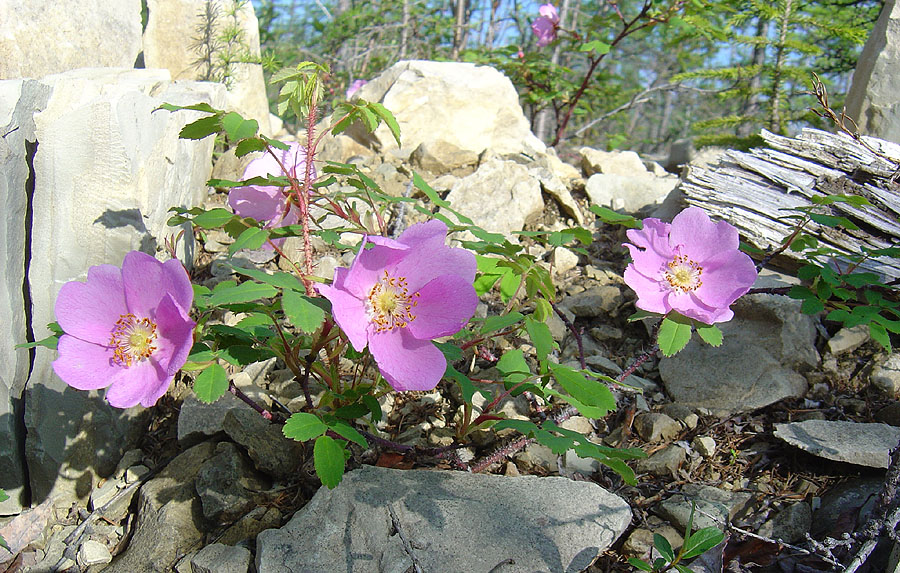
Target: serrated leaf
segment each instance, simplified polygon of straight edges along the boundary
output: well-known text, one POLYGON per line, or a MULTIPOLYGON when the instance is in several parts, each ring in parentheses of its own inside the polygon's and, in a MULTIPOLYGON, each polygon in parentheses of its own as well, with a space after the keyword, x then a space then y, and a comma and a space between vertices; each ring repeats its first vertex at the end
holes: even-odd
POLYGON ((555 379, 565 391, 577 400, 588 406, 608 411, 616 408, 616 400, 612 393, 606 385, 598 381, 586 379, 583 374, 568 367, 559 364, 549 363, 549 368, 555 379))
POLYGON ((226 288, 219 288, 215 289, 208 299, 208 304, 212 306, 250 302, 264 298, 269 298, 274 296, 279 292, 273 286, 252 281, 246 281, 236 286, 230 286, 226 288))
POLYGON ((689 559, 697 556, 714 547, 723 541, 725 535, 718 528, 711 526, 699 530, 690 535, 689 539, 684 542, 682 559, 689 559))
POLYGON ((513 272, 506 272, 501 278, 499 287, 502 301, 506 304, 516 293, 519 290, 523 277, 513 272))
POLYGON ((522 350, 518 349, 513 349, 504 353, 496 365, 497 370, 506 375, 513 373, 519 373, 530 374, 530 370, 524 357, 522 350))
POLYGON ((653 545, 666 560, 671 563, 675 559, 675 555, 670 543, 665 537, 660 534, 654 532, 653 537, 653 545))
POLYGON ((337 421, 329 425, 330 429, 348 440, 353 442, 365 449, 368 448, 368 444, 364 437, 354 428, 347 423, 341 421, 337 421))
POLYGON ((811 315, 816 314, 824 310, 824 302, 816 298, 806 298, 801 304, 801 312, 804 314, 811 315))
POLYGON ((506 328, 521 321, 525 316, 518 312, 511 312, 507 314, 499 316, 490 316, 486 318, 484 324, 480 330, 480 334, 486 334, 498 331, 506 328))
POLYGON ((658 344, 662 353, 668 357, 672 356, 684 348, 690 340, 691 334, 691 325, 682 322, 678 322, 670 317, 666 317, 660 325, 658 333, 658 344))
POLYGON ((213 115, 207 117, 201 118, 191 123, 185 125, 179 132, 179 137, 183 139, 199 140, 218 132, 221 127, 220 115, 213 115))
POLYGON ((192 222, 195 225, 205 229, 209 229, 222 226, 231 220, 235 215, 229 210, 222 208, 216 208, 202 213, 193 218, 192 222))
POLYGON ((603 221, 610 224, 622 225, 628 228, 639 229, 642 227, 642 223, 632 216, 618 213, 610 209, 596 205, 590 205, 589 210, 596 215, 603 221))
POLYGON ((829 227, 836 227, 840 226, 850 230, 859 230, 859 228, 851 221, 845 217, 841 217, 814 213, 808 213, 810 219, 819 224, 829 227))
POLYGON ((228 137, 232 141, 236 141, 255 136, 258 129, 258 122, 253 119, 246 120, 239 114, 233 111, 226 114, 222 118, 222 125, 228 137))
POLYGON ((597 55, 603 55, 609 52, 611 47, 610 45, 598 40, 594 40, 596 41, 587 42, 578 47, 579 52, 593 52, 597 55))
POLYGON ((169 111, 188 110, 195 111, 199 111, 216 114, 222 112, 214 108, 209 103, 200 103, 187 106, 181 106, 168 103, 163 103, 156 109, 163 109, 169 111))
POLYGON ((382 104, 374 102, 369 102, 368 107, 383 120, 390 130, 398 146, 401 146, 401 141, 400 137, 401 133, 400 127, 392 113, 382 104))
POLYGON ((697 331, 702 340, 711 346, 718 347, 723 343, 723 335, 720 329, 715 325, 703 325, 697 324, 697 331))
POLYGON ((322 436, 327 431, 328 427, 320 418, 310 413, 299 412, 291 415, 286 422, 282 430, 283 435, 288 438, 303 442, 322 436))
POLYGON ((239 158, 243 157, 253 152, 262 151, 266 151, 266 143, 263 139, 257 138, 248 138, 240 141, 235 148, 235 156, 239 158))
POLYGON ((199 374, 194 382, 193 388, 196 395, 199 400, 204 403, 210 403, 214 402, 224 395, 228 390, 229 384, 227 371, 219 363, 213 363, 199 374))
POLYGON ((869 322, 869 333, 872 339, 879 343, 886 351, 891 352, 892 348, 889 334, 888 333, 884 326, 875 322, 869 322))
POLYGON ((525 420, 519 420, 509 419, 500 421, 492 427, 496 431, 509 428, 513 429, 527 436, 530 435, 534 435, 540 428, 532 422, 525 420))
POLYGON ((19 349, 23 349, 34 348, 39 346, 48 348, 56 351, 60 335, 53 334, 45 338, 34 342, 15 345, 14 348, 19 349))
POLYGON ((229 256, 242 249, 247 249, 254 250, 260 248, 267 240, 269 235, 267 230, 256 227, 249 227, 241 233, 235 241, 228 248, 229 256))
POLYGON ((286 290, 283 291, 282 302, 282 307, 289 321, 298 328, 307 333, 312 333, 316 331, 322 323, 325 317, 325 313, 323 309, 310 301, 309 298, 294 290, 286 290))
POLYGON ((525 324, 526 330, 534 345, 537 356, 539 360, 545 360, 552 351, 556 347, 556 343, 553 338, 549 327, 543 322, 536 320, 531 316, 525 317, 525 324))
POLYGON ((231 266, 232 270, 238 274, 250 277, 261 283, 269 284, 278 288, 285 289, 296 290, 305 292, 305 288, 301 281, 291 274, 284 272, 278 272, 270 273, 256 269, 231 266))
POLYGON ((323 485, 331 489, 335 487, 341 482, 345 464, 344 451, 343 445, 339 442, 326 435, 322 435, 316 439, 314 447, 314 465, 318 476, 323 485))

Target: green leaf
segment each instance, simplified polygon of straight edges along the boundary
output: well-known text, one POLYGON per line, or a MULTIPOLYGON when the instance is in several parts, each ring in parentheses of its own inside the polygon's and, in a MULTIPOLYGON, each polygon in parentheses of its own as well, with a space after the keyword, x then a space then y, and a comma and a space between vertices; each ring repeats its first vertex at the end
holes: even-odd
POLYGON ((368 448, 368 444, 364 437, 354 428, 347 423, 340 420, 328 425, 334 432, 364 448, 368 448))
POLYGON ((179 137, 183 139, 199 140, 218 132, 221 127, 221 122, 219 114, 201 118, 191 123, 185 125, 179 132, 179 137))
POLYGON ((235 156, 239 158, 243 157, 253 152, 262 151, 266 151, 266 143, 263 139, 257 138, 248 138, 240 141, 235 148, 235 156))
POLYGON ((615 409, 616 405, 615 397, 606 385, 598 381, 586 379, 584 375, 577 371, 559 364, 549 363, 550 369, 555 379, 565 391, 577 400, 588 406, 603 409, 607 411, 615 409))
POLYGON ((535 434, 540 428, 532 422, 525 420, 520 420, 509 419, 500 421, 492 428, 497 431, 509 428, 513 429, 527 436, 535 434))
POLYGON ((808 213, 811 220, 824 226, 831 227, 836 227, 841 226, 849 230, 859 230, 858 226, 848 219, 844 217, 840 217, 814 213, 808 213))
POLYGON ((322 435, 316 439, 314 447, 314 463, 317 474, 323 485, 331 489, 335 487, 341 482, 345 464, 344 449, 343 445, 339 442, 326 435, 322 435))
POLYGON ((472 403, 472 398, 477 389, 469 378, 452 367, 448 361, 448 363, 444 376, 456 382, 460 386, 460 390, 464 401, 470 404, 472 403))
POLYGON ((198 215, 192 220, 193 224, 202 228, 207 229, 221 227, 231 220, 235 215, 229 210, 222 208, 216 208, 205 212, 198 215))
POLYGON ((672 356, 684 348, 690 340, 691 334, 691 324, 675 320, 670 316, 664 319, 660 325, 658 333, 658 342, 660 349, 664 355, 668 357, 672 356))
POLYGON ((214 290, 208 299, 208 304, 212 306, 216 306, 249 302, 265 298, 269 298, 275 296, 279 291, 271 285, 258 283, 254 281, 246 281, 236 286, 231 286, 214 290))
POLYGON ((284 436, 288 438, 303 442, 324 435, 328 428, 324 422, 313 414, 300 412, 291 415, 285 423, 282 431, 284 436))
POLYGON ((163 103, 156 109, 163 109, 172 112, 182 110, 198 111, 216 114, 221 113, 220 110, 215 109, 209 103, 200 103, 187 106, 180 106, 168 103, 163 103))
POLYGON ((593 52, 597 55, 602 55, 608 53, 611 47, 610 45, 598 40, 594 40, 596 41, 587 42, 578 47, 579 52, 593 52))
POLYGON ((603 221, 609 224, 622 225, 628 228, 641 229, 643 224, 632 216, 618 213, 610 209, 596 205, 590 205, 589 210, 596 215, 603 221))
POLYGON ((693 570, 686 566, 682 564, 678 563, 679 564, 674 564, 673 567, 680 573, 695 573, 693 570))
POLYGON ((515 295, 519 288, 523 277, 513 272, 507 272, 502 277, 500 281, 500 290, 501 298, 504 303, 508 303, 511 298, 515 295))
POLYGON ((816 314, 824 310, 824 302, 817 298, 806 298, 801 304, 801 312, 804 314, 811 315, 816 314))
POLYGON ((305 296, 294 290, 287 290, 283 290, 282 307, 289 321, 298 328, 307 333, 312 333, 316 331, 322 323, 325 317, 325 313, 323 309, 310 301, 309 297, 305 296))
POLYGON ((720 346, 723 341, 723 335, 720 329, 714 325, 703 325, 697 324, 697 332, 704 341, 711 346, 716 347, 720 346))
POLYGON ((630 557, 627 561, 628 563, 637 569, 643 571, 652 572, 653 570, 651 565, 638 558, 634 557, 630 557))
POLYGON ((361 399, 368 409, 372 416, 372 421, 376 423, 382 419, 382 411, 380 405, 375 397, 370 394, 364 394, 361 399))
POLYGON ((259 127, 257 121, 253 119, 245 120, 241 115, 236 112, 228 112, 222 119, 222 125, 228 137, 232 141, 236 141, 255 136, 259 127))
POLYGON ((872 339, 879 343, 886 351, 891 352, 892 347, 891 344, 890 337, 885 327, 878 323, 874 322, 869 322, 869 333, 872 339))
POLYGON ((2 502, 8 500, 9 498, 8 494, 2 489, 0 489, 0 502, 2 502))
POLYGON ((59 335, 53 334, 38 341, 15 345, 14 348, 19 349, 26 349, 40 346, 48 348, 56 351, 59 339, 59 335))
POLYGON ((653 539, 654 547, 659 551, 660 555, 670 563, 675 560, 675 554, 668 540, 660 534, 654 532, 653 539))
POLYGON ((718 528, 711 526, 699 530, 690 535, 689 539, 684 542, 682 559, 689 559, 697 556, 714 547, 723 541, 725 535, 718 528))
POLYGON ((486 334, 501 330, 506 328, 521 321, 525 316, 518 312, 511 312, 505 315, 487 317, 480 331, 480 334, 486 334))
POLYGON ((217 363, 213 363, 199 374, 194 382, 193 388, 197 397, 201 402, 208 403, 214 402, 224 395, 228 390, 229 384, 227 372, 224 367, 217 363))
POLYGON ((450 203, 440 198, 435 190, 431 188, 425 180, 415 171, 413 174, 413 183, 416 188, 420 190, 437 206, 447 208, 451 207, 450 203))
POLYGON ((536 353, 539 360, 545 360, 556 346, 556 342, 554 341, 549 327, 543 322, 536 320, 531 316, 525 317, 525 326, 531 340, 535 347, 536 353))
POLYGON ((267 240, 269 235, 267 230, 256 227, 249 227, 241 233, 239 237, 228 248, 229 255, 231 255, 244 248, 252 250, 260 248, 267 240))
POLYGON ((518 349, 514 349, 508 351, 502 355, 496 366, 497 370, 506 375, 513 373, 519 373, 530 374, 530 370, 524 357, 522 350, 518 349))
POLYGON ((392 113, 382 104, 373 102, 369 102, 368 107, 379 117, 383 120, 390 130, 398 146, 401 146, 401 142, 400 138, 401 132, 400 127, 392 113))
POLYGON ((534 302, 534 306, 535 306, 533 314, 534 319, 540 322, 545 322, 551 315, 555 314, 551 305, 545 298, 537 298, 534 302))
POLYGON ((278 288, 296 290, 305 292, 305 288, 301 281, 293 275, 289 273, 281 272, 268 273, 261 270, 249 268, 247 269, 235 266, 230 266, 235 273, 250 277, 261 283, 269 284, 278 288))

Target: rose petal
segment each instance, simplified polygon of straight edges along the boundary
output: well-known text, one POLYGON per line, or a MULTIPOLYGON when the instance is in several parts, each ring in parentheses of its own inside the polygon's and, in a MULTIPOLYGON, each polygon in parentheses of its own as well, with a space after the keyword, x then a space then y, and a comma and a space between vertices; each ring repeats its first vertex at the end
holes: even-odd
MULTIPOLYGON (((369 325, 363 301, 342 288, 320 284, 316 285, 317 291, 330 301, 332 305, 332 315, 337 323, 347 336, 356 351, 360 352, 367 346, 368 340, 367 330, 369 325)), ((335 283, 338 282, 336 273, 335 283)))
POLYGON ((232 188, 228 197, 228 203, 235 212, 243 217, 250 217, 261 222, 267 222, 279 217, 283 208, 285 200, 280 188, 264 186, 245 186, 232 188))
POLYGON ((176 259, 170 259, 162 264, 164 279, 164 289, 181 309, 187 312, 191 308, 194 294, 191 282, 189 276, 182 263, 176 259))
POLYGON ((86 282, 71 281, 62 286, 55 304, 55 315, 60 326, 66 333, 85 341, 103 345, 109 342, 113 327, 121 315, 128 312, 125 299, 121 269, 111 265, 99 265, 89 268, 86 282))
POLYGON ((703 265, 702 284, 695 292, 696 297, 706 305, 717 308, 722 307, 728 307, 751 288, 757 277, 756 265, 749 256, 737 250, 730 250, 707 259, 703 265))
POLYGON ((416 318, 408 324, 408 328, 413 337, 420 339, 431 339, 454 334, 463 328, 474 314, 479 299, 471 282, 455 275, 446 275, 433 280, 420 289, 416 305, 412 311, 416 318))
POLYGON ((690 207, 678 214, 673 220, 669 237, 669 244, 674 248, 681 246, 680 253, 701 264, 708 259, 728 250, 736 250, 740 244, 737 230, 724 220, 714 224, 704 210, 698 207, 690 207))
POLYGON ((448 275, 457 275, 470 284, 474 281, 477 265, 475 257, 471 252, 460 248, 450 248, 443 244, 443 240, 437 241, 433 240, 411 250, 408 254, 397 262, 396 266, 391 270, 391 275, 403 277, 407 280, 407 285, 410 291, 414 292, 438 277, 448 275))
POLYGON ((634 290, 638 297, 635 306, 640 309, 649 312, 664 314, 670 311, 671 309, 667 302, 667 295, 671 290, 666 288, 657 280, 651 279, 638 272, 633 265, 629 265, 624 272, 624 279, 627 285, 634 290))
POLYGON ((138 362, 127 368, 120 368, 121 372, 116 377, 106 394, 106 399, 112 406, 120 408, 129 408, 145 401, 148 406, 153 406, 160 395, 159 391, 160 385, 166 388, 175 376, 168 376, 154 360, 149 359, 138 362), (155 395, 152 401, 149 399, 155 395))
POLYGON ((51 364, 55 372, 67 385, 79 390, 93 390, 103 388, 110 385, 123 368, 112 361, 113 351, 108 347, 84 341, 69 335, 64 335, 60 337, 57 349, 59 357, 51 364))
POLYGON ((196 323, 187 317, 186 311, 182 310, 170 295, 166 294, 157 309, 156 320, 158 336, 157 341, 157 349, 153 356, 163 370, 169 375, 174 375, 185 363, 193 343, 193 329, 196 323))
POLYGON ((446 360, 443 354, 431 341, 416 339, 404 328, 370 336, 369 344, 370 350, 378 365, 381 373, 391 386, 398 391, 418 390, 425 391, 433 389, 441 379, 446 369, 446 360))
POLYGON ((380 237, 364 237, 359 252, 354 260, 344 281, 344 288, 359 299, 367 297, 372 287, 382 277, 386 267, 391 267, 409 251, 409 247, 396 241, 380 237), (372 248, 367 248, 367 244, 372 244, 372 248))
POLYGON ((434 219, 429 221, 415 224, 409 227, 397 238, 397 242, 405 244, 411 247, 416 247, 426 242, 439 237, 442 244, 446 241, 448 228, 441 220, 434 219))
POLYGON ((150 255, 137 251, 132 251, 125 256, 122 266, 122 273, 126 302, 129 311, 139 317, 144 317, 155 319, 156 308, 166 293, 166 278, 162 263, 150 255))

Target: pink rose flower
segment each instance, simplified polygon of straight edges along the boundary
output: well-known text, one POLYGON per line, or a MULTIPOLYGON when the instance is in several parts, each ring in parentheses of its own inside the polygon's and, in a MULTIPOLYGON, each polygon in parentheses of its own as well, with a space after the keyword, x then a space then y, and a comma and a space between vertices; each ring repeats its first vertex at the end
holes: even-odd
MULTIPOLYGON (((264 223, 264 228, 269 229, 293 225, 299 221, 299 213, 297 207, 289 201, 284 187, 250 185, 241 187, 233 187, 229 193, 228 201, 233 210, 242 217, 250 217, 264 223)), ((301 181, 305 178, 306 160, 306 148, 299 143, 292 142, 287 150, 273 149, 278 158, 290 173, 284 173, 275 158, 268 152, 250 162, 243 174, 243 179, 249 179, 257 176, 262 177, 289 175, 301 181)), ((279 248, 285 239, 272 239, 279 248)), ((314 165, 312 171, 312 179, 317 177, 314 165)), ((262 248, 267 249, 273 248, 267 243, 262 248)))
POLYGON ((346 91, 346 99, 348 100, 361 88, 369 82, 363 79, 357 79, 352 82, 346 91))
POLYGON ((55 305, 56 318, 64 333, 58 343, 58 357, 52 365, 57 375, 71 387, 81 390, 92 390, 109 387, 105 398, 113 407, 126 408, 139 403, 145 407, 153 406, 167 390, 175 375, 184 364, 192 346, 194 322, 187 316, 193 300, 193 290, 187 274, 180 261, 170 260, 163 263, 145 253, 134 251, 125 256, 121 269, 112 265, 93 266, 88 270, 87 282, 71 281, 62 286, 55 305))
POLYGON ((377 236, 366 236, 350 269, 338 268, 331 286, 318 285, 319 292, 331 301, 333 318, 346 334, 355 349, 360 352, 368 345, 382 375, 395 390, 431 390, 441 379, 446 369, 446 361, 442 353, 431 341, 435 338, 451 335, 463 328, 474 313, 478 300, 473 285, 476 269, 475 256, 468 250, 445 246, 447 227, 437 219, 411 226, 395 240, 377 236))
POLYGON ((644 219, 642 230, 628 230, 627 235, 633 244, 626 243, 633 261, 625 270, 624 280, 638 295, 637 308, 650 312, 664 314, 673 311, 706 324, 729 321, 734 315, 729 306, 748 291, 757 278, 755 265, 749 256, 738 250, 739 239, 737 230, 725 221, 713 223, 702 209, 692 206, 678 214, 669 225, 655 218, 644 219))
POLYGON ((556 39, 559 22, 559 16, 557 11, 553 4, 544 4, 539 7, 539 16, 531 25, 533 32, 537 38, 537 46, 544 47, 548 45, 556 39))

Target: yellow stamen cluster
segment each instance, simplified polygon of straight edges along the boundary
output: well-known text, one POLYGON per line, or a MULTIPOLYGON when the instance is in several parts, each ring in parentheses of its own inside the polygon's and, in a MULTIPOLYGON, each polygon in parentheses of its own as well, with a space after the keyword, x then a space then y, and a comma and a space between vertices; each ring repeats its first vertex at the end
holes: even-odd
POLYGON ((701 277, 703 270, 699 264, 684 255, 676 255, 674 259, 667 264, 668 270, 665 271, 664 277, 671 287, 684 293, 695 290, 702 285, 701 277))
POLYGON ((157 338, 157 325, 148 318, 139 319, 133 314, 127 313, 120 316, 115 325, 108 345, 113 348, 114 355, 113 360, 119 365, 127 368, 133 364, 149 358, 156 350, 155 342, 157 338))
POLYGON ((418 292, 410 294, 406 277, 391 277, 385 270, 383 276, 375 283, 367 297, 366 305, 367 315, 375 327, 375 334, 390 331, 396 328, 404 328, 417 317, 411 311, 417 305, 419 294, 418 292))

